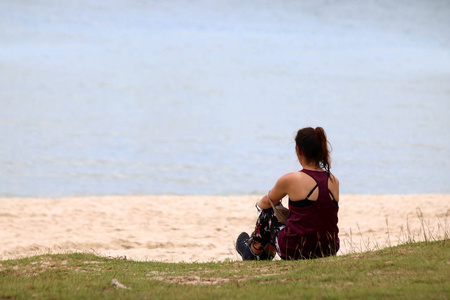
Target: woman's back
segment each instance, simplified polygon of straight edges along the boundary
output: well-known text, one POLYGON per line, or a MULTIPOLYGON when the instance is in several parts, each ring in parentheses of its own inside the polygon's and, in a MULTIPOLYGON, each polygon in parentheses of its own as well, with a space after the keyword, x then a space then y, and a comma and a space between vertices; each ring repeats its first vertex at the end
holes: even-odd
MULTIPOLYGON (((318 189, 314 189, 317 183, 307 172, 300 171, 294 173, 286 174, 291 177, 290 182, 288 189, 288 193, 290 201, 300 201, 308 198, 308 200, 315 201, 318 199, 319 191, 318 189)), ((336 177, 331 174, 328 178, 328 188, 332 193, 334 195, 337 202, 339 201, 339 182, 336 177)))
POLYGON ((289 216, 285 228, 281 230, 278 236, 278 245, 283 258, 291 258, 289 259, 322 257, 331 255, 335 255, 339 248, 338 229, 337 225, 338 221, 338 204, 334 195, 336 193, 338 196, 338 183, 337 179, 331 179, 327 172, 321 171, 304 170, 300 171, 312 181, 303 182, 303 186, 308 187, 313 186, 309 192, 313 191, 309 197, 304 197, 304 192, 301 187, 298 191, 303 199, 294 199, 295 193, 289 194, 290 199, 289 204, 289 216), (331 192, 330 186, 335 192, 331 192))

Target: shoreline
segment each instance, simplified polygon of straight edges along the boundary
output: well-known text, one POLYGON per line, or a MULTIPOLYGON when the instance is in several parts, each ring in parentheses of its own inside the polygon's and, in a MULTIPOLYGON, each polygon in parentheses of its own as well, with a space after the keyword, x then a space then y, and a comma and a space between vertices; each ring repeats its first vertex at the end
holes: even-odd
MULTIPOLYGON (((120 196, 41 198, 0 198, 0 237, 2 244, 0 251, 0 260, 50 253, 87 252, 103 256, 120 257, 141 261, 186 262, 197 262, 235 260, 241 260, 234 248, 234 242, 240 231, 252 232, 257 216, 254 204, 261 197, 252 195, 242 196, 187 196, 165 195, 163 196, 120 196)), ((368 195, 340 194, 339 221, 341 248, 337 255, 378 249, 410 241, 419 241, 448 238, 450 225, 450 194, 390 194, 368 195)), ((282 201, 287 207, 287 200, 282 201)))

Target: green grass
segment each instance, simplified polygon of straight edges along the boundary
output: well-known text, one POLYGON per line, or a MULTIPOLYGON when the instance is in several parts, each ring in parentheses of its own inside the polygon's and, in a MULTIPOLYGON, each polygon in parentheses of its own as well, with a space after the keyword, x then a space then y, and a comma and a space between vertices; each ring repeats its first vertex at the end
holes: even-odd
POLYGON ((0 299, 209 299, 450 299, 450 240, 408 244, 375 251, 314 260, 300 261, 183 263, 140 262, 106 258, 84 253, 51 255, 43 255, 20 259, 0 261, 0 299), (116 289, 111 284, 113 278, 131 289, 116 289))

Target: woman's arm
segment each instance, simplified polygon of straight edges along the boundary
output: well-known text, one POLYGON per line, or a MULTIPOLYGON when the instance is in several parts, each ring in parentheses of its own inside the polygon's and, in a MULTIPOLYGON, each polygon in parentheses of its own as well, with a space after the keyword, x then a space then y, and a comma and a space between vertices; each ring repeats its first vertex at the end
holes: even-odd
POLYGON ((257 203, 258 207, 262 209, 266 209, 271 208, 271 204, 269 202, 268 196, 269 195, 270 199, 274 205, 275 205, 282 200, 281 199, 287 195, 288 193, 289 182, 291 181, 292 177, 291 173, 281 176, 274 186, 269 192, 269 193, 263 196, 257 203))

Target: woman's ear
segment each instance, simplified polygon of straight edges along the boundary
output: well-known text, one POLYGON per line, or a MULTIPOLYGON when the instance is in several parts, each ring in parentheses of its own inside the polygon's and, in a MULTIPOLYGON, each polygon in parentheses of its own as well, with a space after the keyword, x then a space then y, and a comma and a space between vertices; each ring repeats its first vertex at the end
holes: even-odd
POLYGON ((298 156, 300 157, 302 154, 302 153, 298 146, 296 146, 296 151, 298 156))

